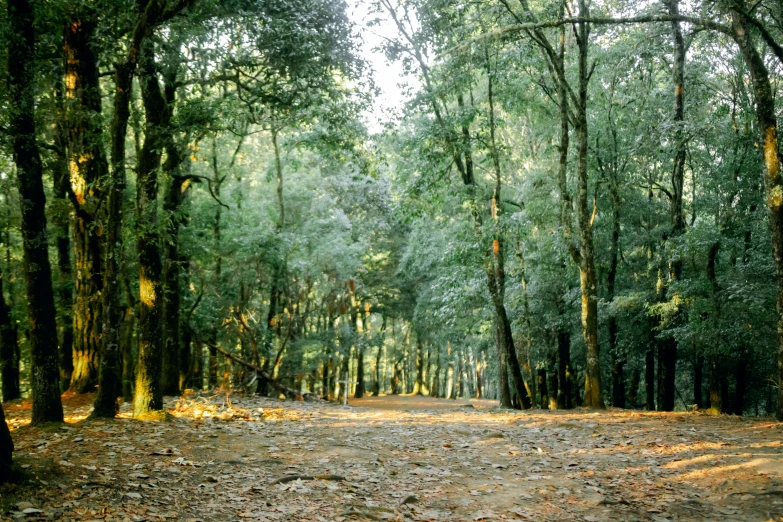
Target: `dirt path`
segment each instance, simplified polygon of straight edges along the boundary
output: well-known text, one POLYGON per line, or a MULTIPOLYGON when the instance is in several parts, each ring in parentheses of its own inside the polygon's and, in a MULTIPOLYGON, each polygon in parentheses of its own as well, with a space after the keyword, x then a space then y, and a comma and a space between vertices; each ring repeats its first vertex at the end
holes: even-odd
POLYGON ((504 412, 491 408, 448 407, 437 400, 432 409, 418 409, 432 400, 413 397, 366 398, 356 404, 371 404, 385 409, 238 397, 216 397, 166 403, 174 416, 169 422, 99 421, 81 420, 88 412, 87 400, 76 398, 68 410, 72 424, 49 430, 24 428, 30 409, 12 405, 8 409, 23 483, 0 491, 0 517, 34 520, 254 520, 265 521, 428 520, 451 521, 486 520, 783 520, 783 460, 780 425, 768 420, 634 412, 504 412))

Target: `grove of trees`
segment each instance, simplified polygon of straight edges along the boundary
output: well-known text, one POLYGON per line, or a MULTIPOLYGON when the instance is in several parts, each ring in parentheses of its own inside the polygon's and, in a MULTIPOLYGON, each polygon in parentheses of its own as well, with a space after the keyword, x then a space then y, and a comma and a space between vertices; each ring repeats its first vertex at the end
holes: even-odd
MULTIPOLYGON (((495 399, 507 408, 634 408, 667 411, 692 409, 783 417, 783 238, 783 184, 778 126, 783 68, 783 4, 776 0, 618 0, 369 0, 370 18, 357 24, 343 0, 3 0, 0 90, 0 381, 3 401, 31 398, 33 425, 63 421, 61 392, 95 393, 93 416, 114 418, 122 400, 131 402, 135 419, 159 418, 164 396, 218 388, 295 398, 340 398, 346 379, 354 396, 406 393, 495 399), (394 29, 379 50, 406 70, 408 102, 376 132, 366 129, 375 91, 369 63, 361 58, 362 35, 380 25, 394 29)), ((0 405, 0 481, 14 449, 0 405)))

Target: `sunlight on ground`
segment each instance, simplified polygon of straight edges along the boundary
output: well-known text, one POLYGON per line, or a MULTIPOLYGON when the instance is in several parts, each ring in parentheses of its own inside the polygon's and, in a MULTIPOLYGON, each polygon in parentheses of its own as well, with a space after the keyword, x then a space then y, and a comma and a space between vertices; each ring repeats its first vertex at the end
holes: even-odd
POLYGON ((23 497, 57 519, 92 520, 98 512, 119 520, 174 518, 208 520, 250 519, 267 520, 474 520, 605 520, 765 520, 783 516, 783 462, 780 425, 763 419, 710 416, 698 413, 652 413, 617 410, 521 411, 500 410, 494 401, 456 401, 417 396, 383 396, 353 400, 347 408, 337 403, 284 401, 253 396, 189 394, 182 398, 166 398, 165 405, 171 416, 167 422, 130 421, 130 404, 123 405, 119 421, 85 420, 91 408, 92 396, 64 396, 68 424, 59 430, 17 429, 29 423, 29 403, 21 402, 8 404, 8 420, 14 430, 17 463, 42 481, 63 484, 64 490, 35 487, 23 497))

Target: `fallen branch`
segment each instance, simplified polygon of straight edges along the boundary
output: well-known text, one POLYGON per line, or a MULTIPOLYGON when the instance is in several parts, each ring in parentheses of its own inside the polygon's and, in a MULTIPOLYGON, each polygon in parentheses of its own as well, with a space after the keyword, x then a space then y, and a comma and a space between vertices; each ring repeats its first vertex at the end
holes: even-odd
POLYGON ((305 481, 314 480, 321 480, 342 481, 346 479, 342 476, 331 474, 327 475, 319 475, 315 476, 307 475, 288 475, 277 479, 271 482, 270 485, 283 484, 294 481, 299 480, 305 481))
POLYGON ((266 370, 256 365, 242 359, 232 354, 220 347, 212 343, 204 342, 205 345, 219 352, 230 360, 253 370, 259 375, 265 379, 278 391, 295 400, 304 400, 305 397, 311 397, 320 400, 320 397, 315 394, 309 393, 303 393, 300 391, 286 387, 278 381, 272 378, 266 370))

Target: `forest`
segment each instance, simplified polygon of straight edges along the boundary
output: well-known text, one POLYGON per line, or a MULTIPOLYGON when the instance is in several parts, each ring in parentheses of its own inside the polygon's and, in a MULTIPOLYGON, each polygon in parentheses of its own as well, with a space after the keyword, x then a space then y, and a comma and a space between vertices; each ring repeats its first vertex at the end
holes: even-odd
MULTIPOLYGON (((449 451, 479 423, 512 445, 511 427, 545 431, 539 441, 509 452, 538 459, 549 430, 586 429, 601 441, 630 418, 638 421, 621 446, 648 432, 660 449, 687 427, 767 447, 753 436, 779 438, 783 408, 783 159, 778 133, 783 87, 783 3, 773 0, 0 0, 0 484, 0 513, 47 514, 22 498, 46 472, 78 475, 69 457, 34 457, 76 429, 104 429, 102 436, 161 435, 171 423, 209 419, 285 418, 299 438, 307 418, 338 430, 343 413, 358 434, 378 409, 406 441, 405 423, 440 428, 465 423, 452 443, 438 437, 433 447, 449 451)), ((395 509, 347 506, 342 518, 435 520, 439 517, 403 495, 395 509)), ((324 492, 347 475, 314 471, 281 477, 265 486, 284 497, 314 481, 324 492)), ((509 511, 501 518, 599 520, 617 513, 509 511)), ((247 510, 243 513, 202 515, 205 519, 276 518, 247 510)), ((715 505, 695 518, 732 514, 733 505, 715 505)), ((647 506, 641 519, 665 520, 666 510, 647 506)), ((222 447, 242 446, 225 431, 214 439, 222 447)), ((783 482, 783 461, 762 476, 783 482)), ((466 507, 469 520, 497 519, 466 507)), ((319 520, 315 514, 288 514, 281 519, 319 520)), ((510 474, 520 462, 489 466, 510 474)), ((386 444, 371 433, 360 445, 386 444)), ((91 458, 102 451, 96 435, 91 458)))

